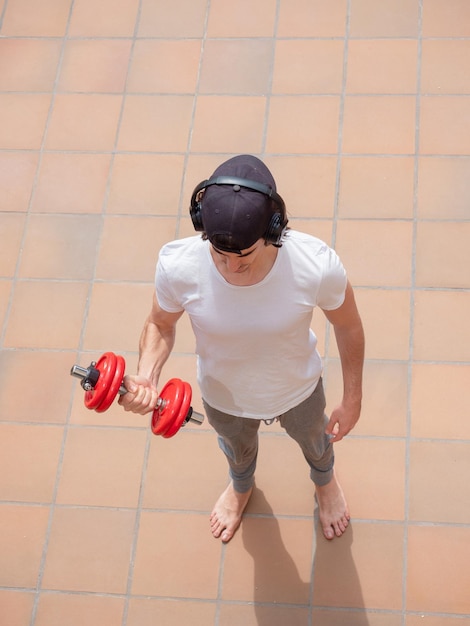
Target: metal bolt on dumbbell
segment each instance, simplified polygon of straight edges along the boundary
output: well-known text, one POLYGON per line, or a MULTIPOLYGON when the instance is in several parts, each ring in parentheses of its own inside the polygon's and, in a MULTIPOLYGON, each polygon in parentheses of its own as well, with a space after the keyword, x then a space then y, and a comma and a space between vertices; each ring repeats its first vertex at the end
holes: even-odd
MULTIPOLYGON (((110 407, 117 395, 124 395, 127 391, 123 384, 125 368, 125 361, 123 357, 110 352, 105 352, 97 362, 93 361, 87 368, 77 365, 73 365, 70 372, 71 375, 81 380, 81 385, 85 392, 84 402, 87 408, 99 412, 104 412, 110 407)), ((192 390, 190 384, 177 378, 172 378, 163 387, 152 415, 151 426, 153 434, 169 438, 175 435, 181 427, 190 421, 199 425, 203 422, 205 416, 193 410, 191 406, 192 390)))

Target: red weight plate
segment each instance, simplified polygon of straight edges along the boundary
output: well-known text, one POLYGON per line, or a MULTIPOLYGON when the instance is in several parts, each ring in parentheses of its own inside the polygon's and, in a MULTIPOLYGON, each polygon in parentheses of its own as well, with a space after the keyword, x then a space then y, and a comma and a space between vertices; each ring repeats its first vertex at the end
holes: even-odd
POLYGON ((95 366, 100 374, 97 382, 93 390, 87 391, 85 394, 85 406, 89 409, 95 409, 99 406, 106 396, 115 374, 117 358, 115 354, 111 352, 105 352, 100 358, 95 366))
POLYGON ((108 392, 104 398, 97 407, 94 411, 101 413, 106 411, 112 404, 118 393, 123 380, 125 369, 125 361, 122 356, 116 355, 116 364, 114 376, 109 386, 108 392))
POLYGON ((151 424, 152 432, 156 435, 163 435, 172 424, 175 418, 179 413, 184 394, 184 383, 179 379, 174 378, 169 380, 164 386, 160 394, 160 398, 163 402, 162 408, 158 408, 153 412, 151 424))
POLYGON ((184 423, 187 417, 191 407, 192 391, 190 384, 184 381, 184 394, 182 403, 180 409, 179 413, 176 415, 172 425, 171 424, 169 428, 163 435, 164 438, 168 438, 172 437, 179 431, 181 427, 184 423))

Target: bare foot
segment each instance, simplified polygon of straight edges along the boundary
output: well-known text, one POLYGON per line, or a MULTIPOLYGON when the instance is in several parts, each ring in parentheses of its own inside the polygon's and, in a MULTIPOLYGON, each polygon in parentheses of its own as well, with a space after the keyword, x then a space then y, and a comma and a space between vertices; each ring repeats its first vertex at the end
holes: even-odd
POLYGON ((331 481, 325 486, 316 486, 316 494, 319 507, 319 515, 324 534, 327 539, 332 539, 336 536, 339 537, 344 533, 349 524, 350 516, 348 508, 342 489, 337 480, 334 473, 331 481))
POLYGON ((216 539, 220 537, 223 542, 228 542, 233 536, 241 522, 242 516, 250 498, 253 488, 244 493, 240 493, 234 490, 232 481, 219 498, 215 505, 210 517, 211 532, 216 539))

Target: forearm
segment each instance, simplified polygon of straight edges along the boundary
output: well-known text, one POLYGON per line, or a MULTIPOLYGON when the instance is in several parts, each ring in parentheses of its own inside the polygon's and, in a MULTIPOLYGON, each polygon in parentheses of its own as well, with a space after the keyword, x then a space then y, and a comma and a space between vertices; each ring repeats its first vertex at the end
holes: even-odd
POLYGON ((335 326, 335 335, 341 361, 343 380, 343 405, 360 411, 362 398, 362 379, 364 359, 364 347, 365 345, 363 327, 359 318, 353 325, 348 327, 335 326))
POLYGON ((152 321, 149 316, 144 325, 139 344, 139 358, 137 374, 148 379, 157 387, 160 374, 163 366, 168 359, 174 346, 175 338, 175 328, 159 325, 152 321))

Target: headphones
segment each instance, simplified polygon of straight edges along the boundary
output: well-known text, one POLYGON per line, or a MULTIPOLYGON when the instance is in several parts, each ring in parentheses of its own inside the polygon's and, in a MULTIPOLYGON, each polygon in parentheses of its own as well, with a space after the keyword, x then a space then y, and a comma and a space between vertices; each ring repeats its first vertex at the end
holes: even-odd
POLYGON ((277 209, 273 214, 264 236, 266 242, 276 245, 280 245, 281 238, 288 221, 287 217, 285 204, 280 195, 269 186, 258 182, 237 177, 227 176, 220 176, 201 182, 194 190, 191 198, 190 207, 190 214, 194 228, 198 232, 204 232, 204 227, 202 217, 202 199, 206 188, 215 185, 228 185, 246 188, 264 195, 271 199, 277 209))

